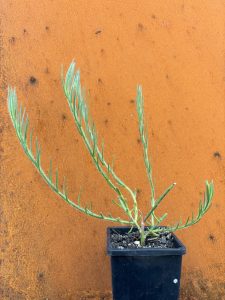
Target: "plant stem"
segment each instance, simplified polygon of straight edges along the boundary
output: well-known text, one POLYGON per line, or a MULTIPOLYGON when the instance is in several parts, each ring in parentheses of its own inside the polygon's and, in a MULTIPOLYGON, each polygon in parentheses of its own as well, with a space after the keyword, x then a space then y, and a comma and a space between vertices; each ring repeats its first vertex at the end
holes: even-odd
POLYGON ((141 228, 140 235, 140 244, 142 247, 145 246, 145 242, 146 238, 145 232, 143 228, 141 228))

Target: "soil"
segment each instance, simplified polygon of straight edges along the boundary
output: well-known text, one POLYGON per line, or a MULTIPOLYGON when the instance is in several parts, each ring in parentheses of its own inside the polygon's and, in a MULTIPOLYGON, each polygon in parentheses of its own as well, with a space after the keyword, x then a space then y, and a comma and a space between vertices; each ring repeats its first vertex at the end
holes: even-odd
POLYGON ((110 240, 112 248, 117 249, 125 249, 146 248, 175 248, 173 235, 170 233, 163 233, 161 234, 157 237, 152 237, 150 236, 146 238, 145 245, 143 246, 140 245, 140 237, 139 232, 135 231, 126 233, 120 233, 115 231, 111 233, 110 240))

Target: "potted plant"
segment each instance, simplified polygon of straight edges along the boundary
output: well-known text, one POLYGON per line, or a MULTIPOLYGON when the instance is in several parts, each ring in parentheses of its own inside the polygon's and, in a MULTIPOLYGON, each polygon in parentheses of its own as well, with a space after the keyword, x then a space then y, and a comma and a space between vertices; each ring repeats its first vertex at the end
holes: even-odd
POLYGON ((66 181, 64 180, 62 189, 60 188, 58 171, 53 172, 52 160, 47 172, 42 168, 41 159, 41 149, 37 139, 33 143, 33 134, 29 127, 29 121, 25 109, 18 103, 15 89, 9 88, 8 95, 8 110, 17 135, 24 151, 44 180, 55 193, 75 209, 89 216, 110 222, 119 223, 120 227, 112 227, 107 229, 107 251, 111 258, 113 293, 113 300, 157 300, 167 300, 178 299, 179 291, 182 255, 185 254, 186 249, 174 234, 176 231, 187 228, 199 222, 210 207, 214 191, 213 183, 206 180, 204 198, 199 204, 198 213, 189 218, 183 223, 179 220, 175 225, 162 226, 162 222, 167 218, 167 212, 160 216, 156 212, 159 205, 165 197, 174 187, 175 183, 171 184, 162 195, 156 197, 151 165, 148 152, 148 138, 144 123, 143 99, 141 86, 138 86, 136 99, 140 138, 143 146, 144 162, 151 191, 149 208, 146 213, 139 210, 137 199, 137 191, 129 187, 115 172, 112 165, 107 162, 105 158, 103 142, 100 147, 95 127, 90 117, 80 81, 80 73, 74 68, 76 63, 72 62, 66 74, 62 76, 62 83, 65 95, 77 129, 89 153, 96 168, 106 182, 115 193, 117 198, 112 202, 121 209, 124 215, 122 218, 95 212, 91 206, 82 206, 79 195, 77 201, 72 201, 67 194, 66 181), (124 191, 129 194, 130 200, 126 197, 124 191))

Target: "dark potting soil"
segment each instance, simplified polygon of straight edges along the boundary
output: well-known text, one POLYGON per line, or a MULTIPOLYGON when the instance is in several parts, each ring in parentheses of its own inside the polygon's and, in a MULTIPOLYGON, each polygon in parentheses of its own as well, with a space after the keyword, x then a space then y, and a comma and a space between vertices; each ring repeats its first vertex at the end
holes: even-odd
POLYGON ((110 240, 112 248, 117 249, 125 249, 146 248, 174 248, 174 239, 171 233, 163 233, 161 234, 157 237, 152 237, 150 236, 146 238, 145 246, 141 246, 140 243, 140 237, 139 232, 136 231, 124 233, 119 233, 115 231, 111 233, 110 240))

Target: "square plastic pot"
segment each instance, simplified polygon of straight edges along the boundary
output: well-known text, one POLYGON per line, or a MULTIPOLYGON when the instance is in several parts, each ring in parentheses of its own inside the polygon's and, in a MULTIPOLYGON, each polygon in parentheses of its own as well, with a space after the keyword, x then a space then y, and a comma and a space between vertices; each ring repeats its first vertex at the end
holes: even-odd
POLYGON ((149 248, 127 249, 118 249, 112 248, 110 237, 112 232, 124 233, 129 231, 130 227, 113 227, 107 229, 107 252, 111 259, 112 280, 113 300, 177 300, 179 297, 180 281, 181 273, 182 257, 186 252, 186 248, 173 233, 175 248, 149 248))

